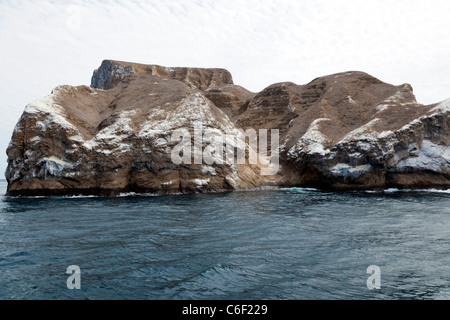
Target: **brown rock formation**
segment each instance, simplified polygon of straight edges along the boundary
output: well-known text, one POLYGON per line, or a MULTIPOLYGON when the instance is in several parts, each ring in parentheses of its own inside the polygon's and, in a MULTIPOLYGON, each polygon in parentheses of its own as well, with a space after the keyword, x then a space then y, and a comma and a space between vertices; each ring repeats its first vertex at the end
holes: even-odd
POLYGON ((49 96, 29 103, 15 129, 7 151, 9 164, 6 174, 9 195, 96 194, 114 194, 122 192, 174 193, 226 191, 269 185, 317 187, 331 189, 380 189, 389 187, 408 188, 448 188, 450 184, 450 101, 428 106, 417 104, 410 85, 392 86, 361 72, 348 72, 318 78, 306 85, 287 83, 275 84, 256 94, 234 84, 230 72, 221 69, 173 68, 105 60, 94 73, 90 87, 58 86, 49 96), (249 147, 239 130, 244 129, 278 129, 280 134, 280 168, 275 175, 262 175, 260 171, 268 166, 268 158, 260 156, 257 164, 249 164, 249 147), (191 160, 202 154, 204 161, 194 164, 174 163, 172 152, 181 141, 173 133, 185 128, 192 146, 191 160), (246 163, 240 164, 225 158, 226 152, 217 147, 213 141, 227 141, 236 153, 246 149, 246 163), (196 145, 196 129, 201 123, 204 141, 196 145), (216 162, 205 161, 208 155, 216 162))

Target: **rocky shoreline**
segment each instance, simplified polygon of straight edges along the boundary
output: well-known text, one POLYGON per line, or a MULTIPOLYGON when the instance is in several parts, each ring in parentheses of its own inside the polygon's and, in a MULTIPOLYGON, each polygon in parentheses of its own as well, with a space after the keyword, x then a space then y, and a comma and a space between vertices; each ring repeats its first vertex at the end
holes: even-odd
POLYGON ((409 83, 396 86, 385 83, 363 72, 346 72, 318 78, 303 86, 288 82, 274 84, 256 94, 234 84, 230 73, 223 69, 175 68, 105 60, 93 75, 90 86, 59 86, 48 96, 28 104, 15 128, 7 151, 8 163, 6 174, 9 196, 87 195, 115 195, 128 192, 162 194, 233 191, 264 186, 309 187, 327 190, 382 190, 388 188, 411 189, 448 189, 450 185, 450 100, 430 105, 418 104, 409 83), (253 130, 258 134, 269 133, 265 153, 241 134, 253 130), (184 162, 174 162, 173 150, 182 143, 192 143, 192 149, 183 149, 180 155, 184 162), (233 154, 229 159, 225 156, 229 150, 245 156, 240 164, 233 154), (190 138, 173 137, 177 129, 190 138), (198 125, 202 127, 200 144, 194 139, 199 136, 198 125), (222 149, 217 141, 226 142, 227 149, 222 149), (251 163, 252 151, 257 155, 251 163), (270 174, 260 174, 265 171, 274 171, 270 174), (276 140, 277 149, 271 148, 276 140))

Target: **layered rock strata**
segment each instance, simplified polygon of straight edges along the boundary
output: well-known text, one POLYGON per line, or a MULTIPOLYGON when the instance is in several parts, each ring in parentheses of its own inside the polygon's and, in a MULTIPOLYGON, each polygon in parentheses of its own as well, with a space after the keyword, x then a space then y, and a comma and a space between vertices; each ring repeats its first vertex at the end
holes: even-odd
POLYGON ((162 193, 182 193, 227 191, 265 186, 298 186, 337 190, 348 190, 396 188, 448 188, 450 184, 450 100, 431 105, 418 104, 409 83, 394 87, 362 72, 346 72, 318 78, 305 85, 297 85, 290 82, 273 84, 257 94, 233 84, 231 73, 223 69, 173 68, 106 60, 94 72, 90 86, 59 86, 48 96, 28 104, 14 130, 7 152, 8 164, 6 174, 9 195, 114 194, 125 192, 162 193), (268 129, 267 155, 242 134, 246 130, 261 133, 260 129, 268 129), (279 148, 275 151, 270 148, 275 136, 274 128, 278 134, 279 148), (182 143, 189 146, 174 156, 174 150, 182 143), (245 154, 244 162, 237 162, 236 154, 245 154), (255 162, 249 160, 256 153, 255 162))

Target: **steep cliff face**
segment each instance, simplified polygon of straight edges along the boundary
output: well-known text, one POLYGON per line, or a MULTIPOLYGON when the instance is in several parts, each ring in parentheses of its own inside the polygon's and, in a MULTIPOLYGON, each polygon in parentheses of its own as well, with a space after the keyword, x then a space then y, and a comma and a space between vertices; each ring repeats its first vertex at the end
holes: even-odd
POLYGON ((147 65, 120 61, 104 60, 99 68, 94 71, 91 81, 91 87, 99 89, 110 89, 119 83, 126 77, 132 74, 151 75, 155 75, 164 78, 178 80, 183 82, 190 86, 194 86, 200 90, 204 90, 212 86, 221 86, 229 84, 233 84, 232 76, 227 70, 216 68, 212 69, 192 68, 184 68, 164 67, 156 65, 147 65))
MULTIPOLYGON (((94 194, 114 194, 128 191, 158 193, 175 193, 227 191, 268 185, 317 187, 330 189, 419 188, 435 187, 447 189, 450 185, 450 101, 427 106, 417 103, 410 85, 392 86, 361 72, 348 72, 317 78, 308 84, 280 83, 271 86, 256 94, 234 84, 230 73, 222 69, 172 68, 106 60, 93 74, 91 86, 59 86, 48 96, 30 103, 26 108, 15 129, 7 151, 9 164, 6 174, 9 195, 94 194), (250 163, 251 154, 258 151, 239 129, 279 129, 279 168, 269 175, 263 175, 262 171, 274 165, 270 161, 271 151, 256 157, 257 163, 250 163), (225 143, 236 154, 245 154, 244 163, 238 163, 234 157, 227 158, 228 149, 222 149, 217 141, 225 143), (190 146, 179 152, 180 143, 190 146)), ((274 137, 269 135, 268 146, 274 137)))
MULTIPOLYGON (((169 193, 207 191, 222 191, 261 185, 258 165, 240 166, 230 162, 212 166, 204 162, 178 165, 173 162, 171 150, 181 142, 173 138, 172 133, 177 129, 185 129, 192 137, 196 136, 194 130, 200 123, 203 135, 225 138, 226 132, 234 132, 235 128, 227 116, 204 96, 195 86, 188 86, 184 81, 172 80, 166 77, 131 73, 111 90, 102 90, 83 86, 77 87, 65 86, 57 87, 50 95, 29 104, 16 127, 8 152, 10 158, 7 174, 10 194, 37 195, 75 193, 111 194, 128 191, 157 193, 162 192, 169 193)), ((206 153, 202 150, 211 143, 204 138, 199 148, 190 148, 193 158, 199 154, 203 159, 206 153)), ((229 143, 238 150, 246 146, 238 139, 229 143)))
POLYGON ((301 185, 332 189, 359 189, 397 187, 411 188, 420 187, 448 187, 450 181, 449 116, 448 101, 435 105, 425 106, 417 103, 411 85, 392 86, 361 72, 347 72, 315 79, 305 86, 299 86, 292 83, 275 84, 267 88, 252 99, 246 111, 241 114, 236 124, 243 127, 279 128, 281 136, 281 152, 283 161, 294 164, 301 185))

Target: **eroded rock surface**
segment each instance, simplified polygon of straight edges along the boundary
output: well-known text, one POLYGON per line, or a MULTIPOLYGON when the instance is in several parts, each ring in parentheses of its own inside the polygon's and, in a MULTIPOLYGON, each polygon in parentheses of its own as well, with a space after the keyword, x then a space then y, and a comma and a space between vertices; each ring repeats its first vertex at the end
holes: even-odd
POLYGON ((28 104, 13 133, 8 150, 8 167, 6 173, 9 195, 98 194, 116 194, 121 192, 176 193, 227 191, 270 185, 315 187, 335 190, 399 188, 448 188, 450 184, 450 100, 428 106, 417 103, 410 85, 393 86, 361 72, 348 72, 317 78, 305 86, 288 82, 275 84, 256 94, 233 84, 231 73, 223 69, 173 68, 105 60, 93 74, 91 86, 59 86, 48 96, 28 104), (251 148, 239 129, 279 129, 279 168, 274 175, 262 175, 261 171, 270 166, 270 147, 268 156, 261 155, 253 165, 248 162, 251 148), (172 136, 177 129, 186 130, 193 148, 191 157, 203 156, 203 163, 173 163, 172 151, 181 142, 172 136), (211 147, 214 141, 225 141, 237 152, 247 150, 245 163, 239 164, 225 156, 226 151, 211 147), (203 141, 199 144, 195 142, 196 130, 201 124, 203 141))

